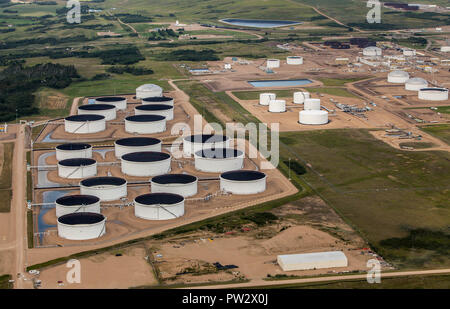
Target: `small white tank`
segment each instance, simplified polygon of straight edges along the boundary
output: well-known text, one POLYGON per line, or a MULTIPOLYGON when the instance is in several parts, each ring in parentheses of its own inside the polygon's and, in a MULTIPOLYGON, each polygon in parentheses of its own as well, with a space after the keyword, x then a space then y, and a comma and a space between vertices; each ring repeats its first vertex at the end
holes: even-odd
POLYGON ((293 102, 295 104, 304 104, 304 103, 306 99, 310 99, 310 93, 308 92, 296 92, 294 93, 293 102))
POLYGON ((272 93, 261 93, 260 96, 259 104, 265 106, 269 106, 270 101, 276 99, 276 94, 272 93))
POLYGON ((310 99, 306 99, 304 103, 304 110, 320 110, 321 108, 321 101, 320 99, 312 98, 308 98, 310 99))
POLYGON ((269 112, 275 113, 279 113, 286 112, 286 101, 284 100, 271 100, 269 103, 269 112))

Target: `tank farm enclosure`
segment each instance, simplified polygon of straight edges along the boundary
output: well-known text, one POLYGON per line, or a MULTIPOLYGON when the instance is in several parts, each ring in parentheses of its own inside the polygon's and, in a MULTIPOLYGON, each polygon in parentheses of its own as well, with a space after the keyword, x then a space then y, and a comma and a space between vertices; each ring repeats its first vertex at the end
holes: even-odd
MULTIPOLYGON (((161 93, 156 85, 145 85, 137 89, 140 95, 126 94, 81 99, 75 115, 49 121, 34 139, 31 161, 29 165, 33 186, 32 199, 28 202, 33 214, 34 247, 39 249, 70 246, 80 246, 117 243, 143 236, 151 235, 172 228, 292 194, 297 191, 277 169, 260 171, 259 167, 264 158, 248 158, 248 144, 245 152, 236 149, 236 139, 218 134, 197 134, 171 129, 176 123, 184 123, 194 129, 194 116, 198 115, 197 111, 175 91, 161 93), (173 156, 173 145, 180 155, 173 156), (150 94, 154 97, 144 97, 150 94)), ((209 125, 202 119, 203 126, 209 125)))

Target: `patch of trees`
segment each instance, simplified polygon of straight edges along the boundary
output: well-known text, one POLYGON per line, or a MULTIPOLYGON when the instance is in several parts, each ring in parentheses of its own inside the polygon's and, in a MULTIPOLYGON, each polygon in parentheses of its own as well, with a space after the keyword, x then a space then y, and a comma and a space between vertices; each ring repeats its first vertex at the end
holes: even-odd
POLYGON ((38 5, 57 5, 57 2, 53 1, 35 1, 34 3, 38 5))
POLYGON ((95 40, 95 38, 89 39, 83 35, 76 36, 66 37, 60 38, 50 37, 36 38, 17 40, 10 41, 4 42, 0 42, 0 49, 8 49, 26 46, 33 44, 45 44, 54 45, 66 43, 79 42, 83 42, 95 40))
POLYGON ((127 65, 136 63, 142 60, 145 60, 145 57, 140 53, 139 49, 134 46, 130 46, 119 49, 114 49, 110 50, 93 52, 88 54, 87 57, 98 57, 102 60, 102 64, 113 64, 111 65, 120 64, 127 65))
POLYGON ((17 29, 13 28, 6 28, 4 29, 0 29, 0 33, 8 33, 13 32, 17 29))
POLYGON ((153 41, 166 40, 166 39, 172 37, 177 38, 180 36, 174 30, 170 29, 159 29, 156 31, 150 32, 150 35, 148 39, 149 41, 153 41))
POLYGON ((288 168, 290 165, 291 170, 293 170, 297 175, 301 175, 306 174, 307 171, 305 167, 298 162, 296 161, 292 161, 291 159, 290 164, 288 160, 284 160, 283 162, 288 168))
POLYGON ((38 113, 39 109, 34 104, 35 98, 33 94, 39 87, 49 87, 59 89, 64 88, 70 85, 73 78, 78 78, 79 76, 74 66, 68 66, 50 63, 26 67, 19 63, 9 64, 9 66, 0 72, 0 121, 10 121, 15 119, 16 113, 19 117, 38 113))
POLYGON ((110 29, 115 25, 111 24, 92 24, 86 25, 82 23, 80 24, 75 24, 77 25, 71 24, 65 24, 60 27, 59 28, 59 29, 63 29, 80 28, 94 30, 105 30, 110 29))
POLYGON ((414 229, 409 231, 409 235, 405 237, 401 238, 391 238, 380 241, 380 245, 392 248, 420 249, 436 251, 445 254, 450 254, 450 234, 445 233, 441 231, 434 231, 426 229, 414 229))
POLYGON ((404 39, 392 39, 392 42, 399 44, 411 44, 415 45, 426 46, 428 42, 426 38, 420 37, 413 37, 415 36, 404 39))
POLYGON ((162 53, 156 56, 159 59, 165 61, 215 61, 219 60, 216 51, 209 49, 200 50, 200 51, 188 49, 180 49, 182 50, 177 50, 166 53, 162 53))
POLYGON ((16 10, 12 10, 6 9, 2 11, 4 12, 2 13, 7 13, 14 14, 19 12, 16 10))
POLYGON ((130 66, 111 66, 113 67, 109 67, 106 71, 110 73, 121 74, 128 73, 134 75, 149 75, 154 73, 154 71, 153 70, 142 67, 130 66))
POLYGON ((128 14, 122 13, 120 14, 115 14, 114 16, 118 17, 122 22, 129 23, 151 22, 153 21, 152 18, 138 14, 128 14))
POLYGON ((105 80, 110 78, 111 76, 110 74, 104 73, 100 73, 102 74, 97 74, 91 78, 92 81, 101 80, 105 80))

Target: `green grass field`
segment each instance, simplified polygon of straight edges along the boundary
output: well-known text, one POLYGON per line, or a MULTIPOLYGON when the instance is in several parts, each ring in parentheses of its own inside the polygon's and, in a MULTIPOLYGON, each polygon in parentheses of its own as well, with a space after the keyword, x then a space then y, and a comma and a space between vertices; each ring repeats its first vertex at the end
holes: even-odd
POLYGON ((450 114, 450 106, 439 106, 441 107, 437 107, 437 112, 443 113, 450 114))
POLYGON ((12 279, 12 275, 0 275, 0 289, 11 289, 13 288, 13 284, 8 282, 12 279))
MULTIPOLYGON (((359 98, 355 95, 343 88, 318 87, 317 87, 309 87, 304 89, 312 93, 316 93, 327 94, 337 96, 344 97, 359 98)), ((238 98, 242 100, 258 100, 260 93, 266 92, 268 91, 237 91, 232 93, 238 98)), ((274 90, 269 92, 275 93, 279 98, 285 98, 292 97, 294 92, 299 91, 298 89, 291 89, 287 90, 274 90)))
POLYGON ((14 147, 14 143, 4 143, 3 158, 3 166, 1 174, 0 183, 0 212, 8 212, 10 211, 12 192, 12 170, 14 147))
POLYGON ((450 145, 450 125, 446 124, 442 124, 444 125, 436 125, 422 126, 421 129, 426 132, 442 140, 448 144, 450 145))

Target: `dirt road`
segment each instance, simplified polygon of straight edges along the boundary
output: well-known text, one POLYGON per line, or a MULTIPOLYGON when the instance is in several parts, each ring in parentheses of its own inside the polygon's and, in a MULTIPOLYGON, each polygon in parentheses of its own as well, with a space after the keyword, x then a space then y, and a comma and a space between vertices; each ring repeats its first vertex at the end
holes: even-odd
POLYGON ((75 115, 77 114, 77 110, 80 98, 81 99, 83 98, 81 97, 77 97, 75 98, 74 98, 70 111, 70 115, 75 115))

